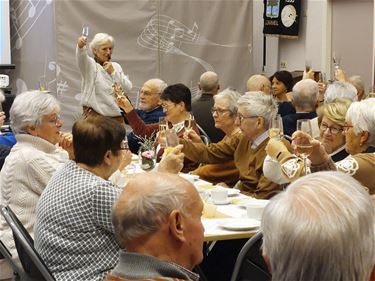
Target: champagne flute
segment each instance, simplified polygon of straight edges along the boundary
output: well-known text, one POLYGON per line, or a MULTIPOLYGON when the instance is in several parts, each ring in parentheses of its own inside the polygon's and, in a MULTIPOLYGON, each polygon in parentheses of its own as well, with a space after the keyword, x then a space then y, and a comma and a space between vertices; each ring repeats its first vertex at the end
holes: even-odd
POLYGON ((41 92, 45 92, 48 91, 48 88, 45 76, 41 76, 39 80, 39 89, 41 92))
POLYGON ((280 114, 276 114, 276 115, 271 117, 269 127, 269 137, 272 138, 279 140, 281 140, 284 134, 283 133, 283 127, 282 118, 280 114))
POLYGON ((322 72, 319 72, 318 75, 318 82, 325 84, 326 84, 327 80, 326 78, 326 74, 322 72))
POLYGON ((339 54, 335 53, 334 52, 332 57, 335 70, 338 70, 340 68, 340 64, 341 58, 339 54))
POLYGON ((89 26, 85 24, 83 24, 82 27, 82 36, 86 37, 86 39, 89 35, 89 26))
POLYGON ((184 125, 185 131, 189 132, 190 130, 191 132, 194 120, 194 116, 190 113, 188 118, 184 120, 184 125))
POLYGON ((312 67, 312 61, 310 60, 306 60, 305 63, 305 70, 307 74, 311 69, 312 67))
POLYGON ((168 128, 168 123, 165 117, 159 117, 159 125, 158 140, 161 147, 165 147, 166 145, 166 131, 168 128))
MULTIPOLYGON (((307 160, 308 156, 312 153, 312 148, 313 148, 309 138, 302 137, 298 137, 293 140, 292 145, 296 155, 302 158, 303 160, 305 175, 308 174, 307 165, 307 160)), ((310 135, 311 137, 312 133, 312 127, 310 121, 310 119, 301 119, 297 120, 297 130, 304 132, 310 135)))
POLYGON ((174 129, 172 128, 170 129, 166 129, 165 132, 166 140, 166 144, 167 148, 174 147, 178 145, 179 143, 179 139, 174 129))

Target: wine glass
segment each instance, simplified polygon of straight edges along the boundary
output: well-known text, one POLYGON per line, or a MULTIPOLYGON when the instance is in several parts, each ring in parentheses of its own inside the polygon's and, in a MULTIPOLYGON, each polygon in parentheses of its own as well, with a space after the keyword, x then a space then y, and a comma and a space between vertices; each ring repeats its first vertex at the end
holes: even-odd
POLYGON ((166 147, 166 131, 168 128, 168 123, 165 117, 159 117, 159 126, 158 137, 158 141, 161 147, 166 147))
POLYGON ((282 118, 280 114, 276 114, 276 115, 271 117, 269 127, 269 137, 272 138, 279 140, 281 140, 283 136, 283 127, 282 118))
POLYGON ((39 80, 39 89, 41 92, 45 92, 48 91, 48 87, 45 76, 41 76, 39 80))
POLYGON ((318 82, 322 83, 326 83, 326 74, 322 72, 319 72, 318 75, 318 82))
MULTIPOLYGON (((303 160, 305 174, 308 174, 307 165, 307 160, 308 156, 312 153, 312 143, 310 142, 310 138, 302 137, 298 137, 293 140, 292 145, 296 155, 302 158, 303 160)), ((311 136, 312 134, 312 127, 310 121, 310 119, 300 119, 298 120, 297 121, 297 130, 304 132, 311 136)))
POLYGON ((189 132, 190 130, 191 132, 194 120, 194 116, 190 113, 188 118, 184 120, 184 125, 185 131, 189 132))
POLYGON ((89 29, 90 29, 88 25, 84 24, 82 26, 82 36, 86 37, 86 39, 89 35, 89 29))
POLYGON ((335 53, 334 52, 332 57, 335 70, 338 70, 340 67, 341 58, 339 54, 335 53))
POLYGON ((167 148, 172 147, 174 147, 178 145, 179 143, 179 139, 177 135, 177 134, 173 128, 169 129, 168 127, 165 131, 166 143, 167 148))
POLYGON ((310 60, 306 60, 305 63, 305 70, 307 74, 311 69, 312 67, 312 61, 310 60))

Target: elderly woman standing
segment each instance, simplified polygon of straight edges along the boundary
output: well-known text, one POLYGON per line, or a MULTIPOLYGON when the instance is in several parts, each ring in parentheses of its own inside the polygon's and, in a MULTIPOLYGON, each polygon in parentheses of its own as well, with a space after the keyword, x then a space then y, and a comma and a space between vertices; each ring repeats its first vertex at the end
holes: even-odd
MULTIPOLYGON (((16 97, 10 110, 10 124, 12 129, 16 136, 17 142, 13 147, 5 162, 0 174, 0 183, 1 191, 0 204, 6 205, 10 206, 25 227, 32 237, 35 218, 35 208, 40 196, 52 175, 57 169, 73 155, 72 150, 71 140, 61 134, 60 129, 63 124, 60 118, 60 107, 57 101, 52 95, 36 91, 22 93, 16 97), (67 151, 57 146, 60 142, 67 151)), ((2 217, 0 217, 0 238, 10 250, 13 256, 17 257, 17 253, 13 243, 13 237, 11 231, 2 217)))
MULTIPOLYGON (((375 194, 375 178, 373 174, 375 170, 375 155, 374 151, 375 143, 375 99, 371 98, 357 102, 352 103, 347 112, 345 120, 344 131, 346 143, 345 148, 350 155, 341 161, 334 163, 322 144, 304 133, 299 131, 294 134, 292 138, 304 138, 309 140, 313 145, 313 150, 309 158, 311 161, 311 171, 330 170, 338 170, 351 175, 368 188, 371 194, 375 194)), ((268 143, 266 150, 268 154, 272 157, 277 159, 281 164, 283 173, 291 180, 294 180, 305 174, 301 159, 290 153, 282 143, 273 140, 268 143)))
POLYGON ((234 137, 222 142, 209 144, 208 146, 200 143, 195 143, 185 140, 181 140, 183 146, 183 152, 187 158, 202 163, 216 164, 228 161, 234 160, 235 165, 239 172, 239 182, 236 186, 244 193, 257 198, 270 198, 280 190, 280 186, 270 181, 264 177, 262 170, 264 160, 266 156, 265 148, 269 139, 268 133, 269 121, 271 117, 276 114, 277 106, 273 101, 271 96, 266 95, 262 92, 249 92, 239 98, 236 122, 243 134, 236 134, 234 137))
MULTIPOLYGON (((232 89, 228 88, 214 96, 214 105, 211 109, 214 121, 215 127, 221 130, 226 134, 220 142, 226 142, 240 134, 241 130, 235 122, 238 108, 237 101, 242 94, 232 89)), ((234 186, 237 182, 239 178, 239 173, 233 160, 218 164, 208 164, 200 167, 191 172, 199 176, 204 180, 211 182, 215 184, 223 182, 229 186, 234 186)), ((187 131, 184 136, 196 143, 201 143, 202 141, 199 135, 193 131, 187 131)))
POLYGON ((129 92, 132 88, 132 84, 128 77, 124 74, 123 70, 119 64, 111 61, 112 54, 114 46, 114 41, 113 37, 105 33, 97 33, 90 44, 90 48, 94 56, 94 59, 88 56, 87 42, 87 38, 84 36, 79 37, 76 50, 76 58, 82 78, 82 98, 81 102, 84 111, 84 115, 94 115, 98 114, 115 118, 118 122, 123 123, 123 119, 121 115, 121 111, 116 103, 113 91, 113 87, 115 83, 120 86, 125 93, 129 92))

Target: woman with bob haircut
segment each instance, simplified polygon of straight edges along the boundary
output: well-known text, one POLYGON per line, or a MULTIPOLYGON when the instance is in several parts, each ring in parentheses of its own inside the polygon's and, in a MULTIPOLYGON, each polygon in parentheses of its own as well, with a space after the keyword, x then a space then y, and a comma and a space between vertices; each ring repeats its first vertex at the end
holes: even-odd
POLYGON ((290 72, 286 71, 277 71, 269 78, 272 84, 271 91, 272 94, 275 98, 278 104, 278 114, 283 116, 296 113, 294 108, 292 104, 287 97, 287 93, 292 92, 293 87, 294 85, 293 78, 290 72))
MULTIPOLYGON (((125 131, 124 127, 111 118, 100 116, 93 116, 75 122, 73 129, 75 160, 69 161, 53 175, 42 195, 36 208, 35 241, 35 247, 57 280, 103 280, 107 272, 116 265, 118 258, 119 246, 116 240, 111 219, 112 207, 123 189, 107 179, 125 162, 130 164, 131 154, 124 144, 125 131)), ((159 171, 178 173, 182 166, 182 157, 177 155, 182 147, 177 147, 159 164, 159 171)))
MULTIPOLYGON (((182 84, 177 84, 171 85, 165 88, 161 95, 161 99, 163 110, 165 114, 165 118, 169 125, 176 133, 178 137, 183 137, 185 130, 184 125, 184 121, 190 118, 191 112, 191 94, 190 89, 182 84)), ((154 136, 159 130, 159 123, 145 124, 143 120, 140 118, 127 98, 123 96, 119 96, 117 100, 119 107, 125 111, 125 116, 133 130, 134 134, 142 138, 154 136)), ((198 167, 198 165, 185 158, 183 172, 188 172, 198 167)), ((199 130, 193 121, 192 129, 199 134, 199 130)), ((164 151, 161 147, 158 152, 159 160, 164 151)))

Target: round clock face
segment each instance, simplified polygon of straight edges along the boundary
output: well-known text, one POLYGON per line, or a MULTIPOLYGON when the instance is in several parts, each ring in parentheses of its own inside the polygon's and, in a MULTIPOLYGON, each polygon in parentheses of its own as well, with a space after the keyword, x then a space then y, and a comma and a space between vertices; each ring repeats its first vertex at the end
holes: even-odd
POLYGON ((285 27, 289 27, 292 26, 296 19, 297 15, 295 7, 292 5, 286 5, 282 10, 281 15, 281 19, 282 23, 285 27))

